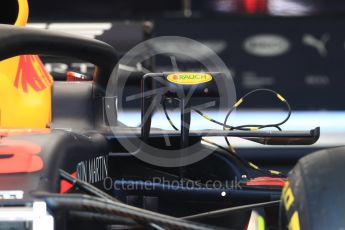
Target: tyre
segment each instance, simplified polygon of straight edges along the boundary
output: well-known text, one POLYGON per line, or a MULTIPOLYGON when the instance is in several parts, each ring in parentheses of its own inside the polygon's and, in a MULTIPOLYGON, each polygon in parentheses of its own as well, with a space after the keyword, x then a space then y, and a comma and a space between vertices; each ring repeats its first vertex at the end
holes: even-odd
POLYGON ((337 148, 322 150, 302 158, 290 173, 288 181, 285 186, 282 193, 281 214, 280 222, 281 229, 289 229, 296 230, 300 229, 307 230, 311 229, 322 230, 328 229, 345 230, 345 146, 337 148))

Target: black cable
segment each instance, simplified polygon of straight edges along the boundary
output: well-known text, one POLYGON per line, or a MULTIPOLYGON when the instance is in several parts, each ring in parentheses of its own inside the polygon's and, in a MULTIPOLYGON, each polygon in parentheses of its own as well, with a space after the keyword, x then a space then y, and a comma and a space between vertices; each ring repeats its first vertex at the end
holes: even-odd
POLYGON ((77 178, 73 177, 67 172, 61 169, 59 171, 60 176, 71 184, 76 185, 85 191, 89 193, 98 197, 110 200, 116 202, 121 202, 118 200, 114 197, 106 193, 92 185, 77 178))
MULTIPOLYGON (((272 127, 276 128, 280 131, 283 130, 279 127, 287 122, 291 116, 292 111, 290 105, 286 99, 277 92, 273 90, 264 88, 260 88, 262 89, 256 89, 251 91, 247 93, 242 97, 232 106, 227 113, 223 124, 223 127, 224 131, 227 126, 227 122, 231 113, 244 102, 246 98, 253 94, 257 92, 268 92, 273 94, 281 101, 286 105, 288 113, 286 117, 280 122, 265 125, 251 124, 236 126, 229 130, 235 129, 246 130, 255 130, 272 127)), ((259 171, 265 174, 272 175, 276 175, 284 177, 287 177, 284 174, 275 170, 271 170, 263 169, 260 168, 256 165, 251 162, 246 161, 249 166, 249 167, 259 171)), ((227 144, 230 149, 231 145, 229 141, 228 137, 224 137, 227 144)))
POLYGON ((192 220, 204 218, 211 218, 220 217, 231 214, 235 213, 240 212, 251 210, 257 208, 261 208, 266 207, 275 206, 280 204, 280 200, 276 200, 274 201, 259 203, 245 205, 222 209, 208 212, 197 214, 183 217, 182 219, 188 220, 192 220))
MULTIPOLYGON (((261 88, 263 89, 257 89, 253 90, 246 94, 239 100, 235 103, 233 107, 229 109, 225 118, 225 122, 221 122, 214 119, 205 114, 201 111, 197 109, 192 107, 191 109, 203 117, 210 121, 223 127, 223 128, 227 128, 231 130, 240 130, 247 131, 254 130, 251 128, 260 129, 272 127, 277 129, 281 132, 281 128, 279 126, 287 122, 291 115, 291 107, 290 105, 280 94, 273 90, 269 89, 261 88), (226 124, 230 115, 244 100, 246 98, 252 94, 258 92, 260 91, 264 91, 273 93, 283 102, 284 102, 287 108, 288 113, 285 119, 280 122, 276 123, 263 125, 257 124, 249 124, 237 126, 231 126, 226 124)), ((165 115, 167 115, 166 111, 166 107, 165 100, 168 98, 163 98, 163 108, 165 115)), ((171 120, 169 120, 169 122, 175 130, 179 129, 173 124, 171 120)), ((178 98, 172 98, 175 100, 180 101, 178 98)))
MULTIPOLYGON (((112 202, 122 202, 113 197, 92 185, 77 178, 72 177, 70 174, 65 171, 61 169, 59 171, 61 177, 74 185, 76 185, 81 188, 85 191, 100 198, 102 198, 112 202)), ((149 227, 150 228, 158 230, 159 229, 163 229, 158 226, 154 225, 151 223, 139 223, 137 224, 142 224, 149 227)))
MULTIPOLYGON (((218 121, 213 119, 197 109, 191 108, 200 115, 210 121, 219 125, 223 126, 223 129, 227 128, 231 130, 239 130, 248 131, 253 129, 251 128, 261 129, 265 128, 272 127, 276 128, 281 131, 281 129, 279 126, 287 122, 291 115, 291 106, 280 94, 273 90, 269 89, 255 89, 246 94, 240 99, 236 102, 232 108, 230 108, 226 116, 224 124, 218 121), (226 124, 228 119, 230 115, 244 100, 246 98, 252 94, 259 91, 263 91, 268 92, 275 94, 278 98, 280 100, 286 104, 288 110, 288 114, 285 119, 280 122, 272 124, 262 125, 248 125, 234 126, 230 126, 226 124)), ((238 155, 235 151, 231 150, 231 145, 227 137, 225 137, 226 142, 229 148, 225 148, 207 139, 202 138, 202 140, 219 148, 233 155, 245 165, 250 168, 261 172, 266 175, 273 176, 271 175, 282 177, 286 177, 284 174, 278 171, 274 170, 261 169, 256 165, 251 162, 249 162, 243 158, 238 155)), ((180 130, 174 125, 167 111, 165 102, 167 98, 163 97, 163 101, 162 105, 164 113, 171 126, 176 130, 180 130)), ((180 99, 172 98, 178 101, 180 99)))
MULTIPOLYGON (((216 229, 220 229, 220 228, 192 222, 173 217, 139 208, 117 202, 110 201, 106 199, 86 195, 74 194, 58 194, 36 193, 37 197, 42 199, 46 202, 49 209, 54 212, 55 211, 59 212, 64 211, 71 212, 80 211, 88 213, 93 213, 104 214, 109 217, 109 215, 131 219, 139 223, 143 222, 156 224, 160 226, 164 226, 170 229, 199 230, 216 229)), ((103 221, 100 218, 99 221, 103 221)))
POLYGON ((247 167, 254 169, 266 175, 271 176, 273 175, 281 177, 286 177, 286 175, 280 172, 273 170, 269 170, 260 168, 251 162, 248 161, 243 158, 239 155, 234 152, 230 151, 230 149, 228 149, 214 142, 204 138, 202 138, 202 140, 212 145, 221 149, 226 152, 231 154, 235 157, 242 163, 247 167), (274 172, 276 173, 273 173, 274 172))
POLYGON ((93 212, 77 211, 70 211, 69 213, 69 217, 74 220, 76 220, 75 219, 88 221, 94 223, 99 223, 112 225, 117 224, 115 225, 134 226, 139 226, 138 223, 130 219, 124 218, 122 217, 120 218, 113 215, 102 214, 93 212))
MULTIPOLYGON (((257 166, 250 162, 249 162, 235 152, 220 145, 214 142, 204 138, 200 139, 212 145, 221 149, 226 152, 231 154, 236 158, 244 165, 248 168, 255 169, 261 172, 266 175, 272 176, 272 174, 270 170, 267 170, 261 169, 257 166)), ((164 101, 163 102, 163 107, 164 113, 171 126, 176 130, 179 130, 174 124, 171 119, 166 108, 164 101)), ((280 171, 278 175, 284 176, 285 177, 280 171)))
POLYGON ((163 100, 162 105, 164 113, 166 117, 166 118, 174 130, 178 131, 179 129, 175 126, 170 117, 167 111, 166 105, 165 100, 166 102, 166 97, 163 97, 163 100))
MULTIPOLYGON (((223 129, 225 129, 227 125, 227 122, 231 113, 241 104, 243 103, 246 98, 254 93, 259 92, 268 92, 276 95, 279 100, 283 102, 286 106, 288 111, 288 113, 284 120, 280 122, 271 124, 261 125, 253 124, 255 125, 245 125, 234 127, 236 130, 237 128, 251 130, 251 128, 261 129, 270 127, 274 127, 281 131, 281 128, 279 127, 288 121, 291 115, 291 107, 287 100, 283 97, 277 92, 273 90, 269 89, 261 88, 263 89, 256 89, 249 92, 239 99, 229 110, 226 115, 225 119, 223 123, 223 129)), ((230 144, 227 137, 225 137, 225 139, 228 145, 230 145, 230 144)))

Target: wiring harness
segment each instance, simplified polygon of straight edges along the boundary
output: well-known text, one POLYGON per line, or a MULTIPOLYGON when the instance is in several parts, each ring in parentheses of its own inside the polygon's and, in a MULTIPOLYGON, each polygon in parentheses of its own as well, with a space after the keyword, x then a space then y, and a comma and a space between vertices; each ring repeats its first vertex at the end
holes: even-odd
MULTIPOLYGON (((198 109, 192 107, 191 109, 201 116, 209 121, 219 125, 223 127, 223 130, 232 130, 253 131, 262 129, 267 128, 275 128, 282 132, 282 130, 280 126, 287 122, 291 115, 292 110, 290 105, 286 99, 282 95, 275 91, 270 89, 263 88, 259 89, 256 89, 249 92, 239 99, 227 112, 224 122, 217 121, 198 109), (248 124, 237 126, 232 126, 227 124, 230 116, 247 98, 252 95, 259 92, 264 92, 272 94, 276 96, 278 100, 282 102, 285 106, 287 110, 287 114, 285 118, 281 121, 276 123, 266 124, 248 124)), ((233 155, 239 160, 247 167, 255 170, 267 175, 273 176, 286 177, 284 174, 276 170, 272 170, 262 169, 255 164, 246 160, 238 155, 233 147, 230 143, 228 137, 225 137, 225 140, 228 146, 228 149, 206 138, 202 138, 202 142, 203 141, 227 152, 233 155)), ((168 113, 166 105, 166 101, 172 99, 164 97, 162 105, 164 113, 168 121, 174 130, 179 130, 173 122, 168 113)), ((175 100, 179 101, 179 99, 173 98, 175 100)))

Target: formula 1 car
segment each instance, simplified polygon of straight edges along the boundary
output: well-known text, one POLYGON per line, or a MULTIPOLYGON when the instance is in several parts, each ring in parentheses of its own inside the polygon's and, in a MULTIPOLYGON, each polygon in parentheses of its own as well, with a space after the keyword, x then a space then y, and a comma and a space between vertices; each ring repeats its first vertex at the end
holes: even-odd
MULTIPOLYGON (((208 117, 185 100, 182 94, 192 86, 196 87, 196 94, 215 79, 222 79, 222 73, 150 73, 142 76, 142 125, 138 128, 128 127, 115 119, 111 121, 105 115, 109 106, 113 101, 106 97, 107 84, 118 61, 118 57, 114 48, 100 41, 42 30, 25 28, 8 25, 0 25, 0 115, 0 229, 196 229, 263 229, 268 226, 272 228, 309 229, 317 228, 314 224, 318 215, 303 218, 311 213, 308 209, 316 206, 321 214, 325 204, 320 193, 309 191, 315 186, 322 186, 317 179, 332 172, 330 164, 341 165, 331 155, 325 162, 328 172, 314 171, 326 156, 313 155, 301 161, 291 175, 289 182, 281 172, 262 169, 231 151, 204 138, 210 136, 233 136, 268 145, 308 145, 316 142, 320 134, 319 127, 309 131, 280 131, 279 124, 269 125, 279 131, 261 131, 268 126, 251 126, 233 127, 222 123, 224 130, 214 130, 202 131, 189 129, 191 111, 193 110, 213 122, 218 122, 208 117), (55 82, 47 72, 36 54, 73 57, 93 63, 97 67, 92 81, 65 81, 55 82), (161 103, 167 97, 177 100, 181 107, 181 132, 175 125, 176 130, 169 131, 151 128, 152 111, 148 109, 156 102, 161 103), (194 153, 211 152, 208 156, 198 162, 171 167, 153 165, 138 159, 133 153, 144 152, 150 147, 161 148, 157 155, 165 155, 167 150, 176 150, 183 157, 194 153), (146 96, 148 91, 158 89, 162 84, 169 89, 162 94, 146 96), (132 142, 132 152, 123 146, 123 140, 132 142), (166 150, 163 146, 167 135, 172 143, 166 150), (319 194, 321 199, 320 205, 312 202, 319 194), (282 192, 281 213, 287 212, 279 218, 279 206, 282 192), (193 151, 184 151, 193 144, 193 151), (304 194, 308 194, 308 199, 303 200, 304 194)), ((281 95, 273 91, 266 90, 276 95, 279 100, 289 105, 281 95)), ((246 97, 242 97, 233 107, 237 107, 246 97)), ((332 184, 332 178, 326 178, 332 184)))

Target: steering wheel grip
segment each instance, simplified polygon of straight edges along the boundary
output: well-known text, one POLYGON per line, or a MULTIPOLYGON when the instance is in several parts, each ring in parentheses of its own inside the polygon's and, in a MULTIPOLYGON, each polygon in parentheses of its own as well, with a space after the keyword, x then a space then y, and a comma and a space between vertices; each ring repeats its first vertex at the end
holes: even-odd
POLYGON ((114 48, 108 44, 100 41, 79 36, 72 36, 68 34, 38 29, 12 26, 13 25, 0 25, 0 61, 15 56, 26 54, 38 54, 71 57, 86 61, 96 65, 96 69, 93 78, 95 83, 102 88, 105 88, 111 73, 118 61, 118 57, 114 48))

